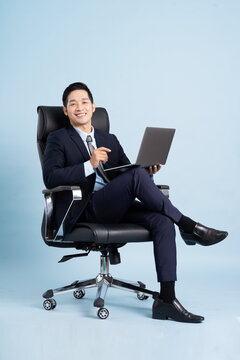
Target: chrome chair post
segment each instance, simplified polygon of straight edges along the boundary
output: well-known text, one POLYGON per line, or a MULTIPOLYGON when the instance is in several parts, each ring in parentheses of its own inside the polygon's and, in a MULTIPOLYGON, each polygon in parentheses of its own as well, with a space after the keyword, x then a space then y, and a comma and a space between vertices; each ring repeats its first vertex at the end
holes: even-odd
POLYGON ((100 260, 100 274, 109 274, 109 256, 107 255, 101 255, 100 260))

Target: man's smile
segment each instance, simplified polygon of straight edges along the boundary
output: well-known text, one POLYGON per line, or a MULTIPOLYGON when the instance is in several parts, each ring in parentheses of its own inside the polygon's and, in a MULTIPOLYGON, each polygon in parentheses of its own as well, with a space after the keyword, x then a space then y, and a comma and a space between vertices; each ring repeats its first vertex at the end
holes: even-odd
POLYGON ((84 117, 87 113, 79 113, 75 114, 76 117, 80 118, 84 117))

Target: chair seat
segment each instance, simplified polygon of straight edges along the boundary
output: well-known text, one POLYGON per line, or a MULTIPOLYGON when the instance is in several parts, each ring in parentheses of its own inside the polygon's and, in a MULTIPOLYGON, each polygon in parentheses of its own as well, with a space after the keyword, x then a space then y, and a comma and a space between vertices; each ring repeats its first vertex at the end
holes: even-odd
POLYGON ((150 232, 145 228, 139 225, 135 224, 128 223, 108 224, 103 224, 89 223, 84 222, 80 223, 77 223, 74 229, 71 233, 66 234, 63 239, 63 242, 84 243, 107 244, 122 244, 134 242, 141 242, 152 241, 150 236, 150 232))

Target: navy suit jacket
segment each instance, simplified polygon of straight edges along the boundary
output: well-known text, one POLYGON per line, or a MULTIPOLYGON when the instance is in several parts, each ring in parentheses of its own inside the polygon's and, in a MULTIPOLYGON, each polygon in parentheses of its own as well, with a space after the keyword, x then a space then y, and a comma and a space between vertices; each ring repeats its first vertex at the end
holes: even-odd
MULTIPOLYGON (((83 200, 77 202, 76 206, 72 208, 65 223, 65 231, 70 232, 83 212, 88 202, 93 191, 96 177, 95 173, 85 178, 84 163, 90 159, 89 154, 80 136, 70 124, 68 127, 51 132, 48 136, 43 161, 43 177, 45 185, 48 189, 63 185, 80 185, 82 192, 83 200)), ((108 155, 108 160, 104 167, 109 168, 130 163, 115 135, 99 130, 95 129, 94 132, 97 147, 106 147, 112 150, 108 155)), ((55 194, 56 198, 55 217, 55 228, 57 229, 61 224, 66 208, 71 201, 71 193, 64 191, 55 194)))

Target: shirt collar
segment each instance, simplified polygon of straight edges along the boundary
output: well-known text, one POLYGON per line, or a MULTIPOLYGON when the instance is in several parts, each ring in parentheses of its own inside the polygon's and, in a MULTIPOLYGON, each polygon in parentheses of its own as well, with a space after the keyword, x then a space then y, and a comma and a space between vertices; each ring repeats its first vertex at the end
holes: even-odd
POLYGON ((91 130, 91 132, 90 133, 86 133, 83 131, 75 127, 74 128, 80 136, 82 139, 82 140, 86 142, 87 135, 88 137, 89 135, 93 138, 91 139, 94 139, 94 128, 92 125, 91 130))

